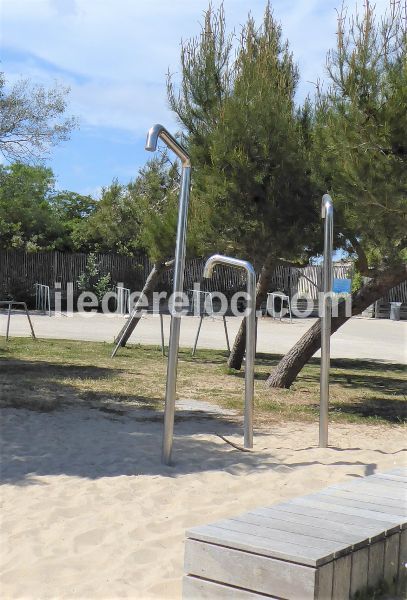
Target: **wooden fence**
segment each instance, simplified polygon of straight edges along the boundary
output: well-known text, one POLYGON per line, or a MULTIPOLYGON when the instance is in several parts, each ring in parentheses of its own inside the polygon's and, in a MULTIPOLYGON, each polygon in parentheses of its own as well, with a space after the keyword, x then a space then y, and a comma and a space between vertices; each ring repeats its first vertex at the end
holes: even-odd
MULTIPOLYGON (((85 271, 88 255, 84 253, 73 253, 51 252, 29 253, 14 251, 0 251, 0 288, 3 293, 9 288, 11 292, 15 287, 29 290, 34 287, 35 282, 54 287, 55 282, 61 283, 61 289, 65 289, 68 282, 72 282, 75 291, 79 277, 85 271)), ((133 257, 111 254, 96 253, 95 257, 102 275, 110 273, 112 284, 121 283, 133 289, 141 289, 151 266, 147 256, 143 254, 133 257)))
MULTIPOLYGON (((59 282, 62 289, 66 289, 67 282, 71 282, 76 290, 79 277, 85 270, 88 255, 81 253, 67 253, 55 252, 29 253, 17 251, 0 251, 0 299, 8 294, 26 297, 33 293, 35 283, 40 283, 54 287, 55 282, 59 282)), ((112 285, 120 283, 134 291, 141 290, 152 265, 145 253, 132 257, 113 254, 95 254, 101 274, 110 273, 112 285)), ((192 289, 195 283, 200 282, 202 289, 218 290, 229 296, 235 292, 245 289, 245 272, 227 267, 217 267, 212 280, 203 280, 202 276, 205 259, 195 258, 187 261, 185 275, 185 290, 192 289)), ((278 266, 275 270, 270 287, 270 291, 278 290, 287 292, 290 296, 296 294, 316 300, 321 284, 321 266, 309 266, 303 269, 290 268, 278 266)), ((407 281, 388 292, 385 301, 407 302, 407 281)), ((352 267, 348 265, 334 265, 334 278, 352 278, 352 267)), ((165 275, 159 287, 160 292, 172 290, 173 271, 169 270, 165 275)))

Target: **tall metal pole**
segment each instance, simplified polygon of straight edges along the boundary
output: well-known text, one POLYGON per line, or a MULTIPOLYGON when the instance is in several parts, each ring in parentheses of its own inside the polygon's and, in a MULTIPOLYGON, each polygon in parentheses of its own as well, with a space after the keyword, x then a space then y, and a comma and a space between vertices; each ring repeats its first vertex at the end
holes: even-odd
POLYGON ((320 410, 319 433, 319 446, 325 448, 328 444, 328 420, 329 398, 329 380, 330 358, 331 315, 332 311, 332 300, 331 296, 333 281, 332 256, 333 242, 333 204, 331 196, 326 193, 322 199, 322 219, 324 219, 324 246, 322 286, 323 292, 323 306, 321 328, 321 351, 320 384, 320 410))
MULTIPOLYGON (((190 191, 191 169, 190 158, 186 151, 162 125, 156 124, 148 132, 145 149, 152 152, 156 151, 158 137, 179 157, 182 163, 182 172, 179 199, 177 232, 176 239, 175 264, 173 290, 173 301, 177 302, 183 292, 184 272, 185 264, 187 220, 190 191)), ((162 446, 162 462, 167 465, 171 464, 175 410, 177 369, 180 331, 181 314, 177 313, 173 308, 171 313, 170 337, 169 341, 165 403, 163 441, 162 446)))
POLYGON ((247 292, 246 319, 246 351, 245 374, 245 392, 244 415, 244 448, 253 448, 253 445, 254 380, 255 347, 256 341, 256 312, 255 307, 256 285, 256 276, 255 271, 250 262, 226 256, 215 254, 206 261, 204 268, 204 277, 208 278, 212 276, 213 270, 216 265, 221 264, 245 269, 247 276, 247 292))

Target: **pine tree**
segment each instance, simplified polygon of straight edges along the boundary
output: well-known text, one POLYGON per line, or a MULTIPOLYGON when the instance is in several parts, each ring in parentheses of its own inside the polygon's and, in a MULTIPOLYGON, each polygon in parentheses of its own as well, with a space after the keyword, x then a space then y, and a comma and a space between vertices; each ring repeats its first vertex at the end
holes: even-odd
MULTIPOLYGON (((266 296, 273 270, 280 259, 306 262, 314 249, 315 229, 319 220, 318 193, 310 178, 306 109, 298 111, 295 104, 295 93, 298 81, 298 72, 287 43, 283 41, 281 29, 267 4, 262 26, 258 27, 250 16, 234 46, 232 36, 227 35, 223 7, 216 11, 208 9, 200 36, 181 44, 181 81, 178 92, 171 76, 168 81, 169 102, 182 127, 194 170, 192 202, 196 210, 201 206, 201 247, 207 250, 232 253, 252 261, 261 272, 258 284, 256 302, 258 308, 266 296)), ((245 331, 243 322, 229 360, 229 366, 240 368, 244 349, 245 331)))
MULTIPOLYGON (((369 283, 353 293, 352 314, 358 314, 407 278, 406 262, 407 130, 407 64, 406 5, 390 0, 387 13, 383 19, 378 18, 370 2, 366 0, 363 15, 351 16, 348 20, 343 10, 338 19, 337 48, 329 53, 327 67, 330 85, 327 91, 318 90, 314 114, 313 139, 314 172, 320 186, 331 192, 334 199, 336 223, 341 232, 344 246, 355 260, 359 273, 370 278, 369 283)), ((320 320, 311 328, 284 357, 268 380, 271 387, 289 387, 303 366, 320 347, 320 320)), ((339 308, 339 317, 332 319, 332 333, 348 320, 343 306, 339 308)))

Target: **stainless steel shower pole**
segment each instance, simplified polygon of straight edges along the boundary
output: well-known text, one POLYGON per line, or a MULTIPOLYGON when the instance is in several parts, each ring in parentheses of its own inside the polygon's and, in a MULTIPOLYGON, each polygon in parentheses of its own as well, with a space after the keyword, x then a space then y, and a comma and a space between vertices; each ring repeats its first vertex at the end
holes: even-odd
POLYGON ((320 384, 320 409, 319 432, 319 446, 325 448, 328 444, 328 420, 329 396, 330 345, 332 302, 331 298, 333 279, 332 259, 333 239, 333 203, 330 195, 325 194, 322 199, 322 219, 324 219, 324 246, 323 269, 323 308, 321 326, 321 351, 320 384))
POLYGON ((216 254, 207 259, 206 264, 205 263, 203 276, 207 278, 211 277, 215 266, 221 264, 244 269, 247 274, 247 292, 246 319, 246 352, 245 375, 245 392, 244 415, 244 448, 253 448, 253 441, 254 379, 255 348, 256 328, 256 312, 255 307, 256 285, 256 275, 253 267, 250 262, 226 256, 216 254))
MULTIPOLYGON (((178 302, 183 291, 186 245, 186 238, 187 220, 190 191, 191 169, 190 158, 186 151, 162 125, 156 124, 148 132, 145 149, 152 152, 156 150, 158 137, 180 158, 182 165, 181 188, 180 186, 175 257, 173 292, 173 302, 178 302)), ((162 452, 162 462, 167 465, 171 464, 175 410, 177 370, 181 316, 173 307, 171 311, 171 322, 168 355, 163 437, 162 452)))

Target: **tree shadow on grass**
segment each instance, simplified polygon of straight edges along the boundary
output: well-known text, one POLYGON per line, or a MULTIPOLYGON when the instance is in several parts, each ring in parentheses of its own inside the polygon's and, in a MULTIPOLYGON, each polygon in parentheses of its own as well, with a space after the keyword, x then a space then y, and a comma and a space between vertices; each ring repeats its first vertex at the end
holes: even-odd
MULTIPOLYGON (((126 394, 109 390, 103 391, 78 388, 72 380, 81 381, 107 381, 122 374, 124 370, 100 367, 92 365, 59 364, 46 361, 35 361, 12 359, 2 361, 3 376, 0 381, 0 406, 42 411, 49 411, 57 409, 69 404, 92 404, 103 406, 107 403, 113 404, 131 402, 142 403, 152 407, 155 405, 160 406, 161 399, 154 397, 146 397, 135 394, 126 394)), ((138 375, 133 371, 132 375, 138 375)))
POLYGON ((388 398, 372 397, 356 400, 351 403, 339 402, 336 401, 331 407, 331 412, 335 413, 339 412, 343 414, 352 415, 356 417, 369 418, 375 418, 395 424, 402 424, 407 422, 407 403, 402 400, 393 400, 388 398))
MULTIPOLYGON (((337 384, 349 388, 354 388, 367 389, 396 394, 400 393, 405 395, 407 392, 406 387, 407 385, 406 380, 401 378, 401 375, 406 373, 406 366, 396 363, 383 363, 380 361, 368 360, 370 361, 347 359, 331 359, 330 384, 337 384), (394 373, 400 373, 400 378, 394 377, 394 373)), ((296 382, 300 384, 306 382, 318 384, 320 375, 320 360, 312 358, 306 366, 317 367, 316 369, 305 368, 300 374, 296 382)), ((273 360, 270 360, 268 355, 263 354, 259 361, 256 355, 256 366, 266 365, 269 366, 273 364, 273 360)), ((261 381, 266 381, 269 376, 268 372, 255 371, 255 379, 261 381)), ((238 371, 229 370, 227 374, 239 378, 244 378, 244 370, 238 371)), ((279 357, 273 354, 272 358, 277 365, 279 357)))
MULTIPOLYGON (((378 371, 390 370, 393 372, 406 373, 406 366, 402 364, 374 359, 358 359, 336 358, 331 360, 331 367, 349 370, 378 371)), ((319 359, 311 359, 318 364, 319 364, 319 359)))
MULTIPOLYGON (((406 395, 406 382, 399 378, 393 377, 392 375, 380 374, 379 375, 367 373, 338 373, 331 370, 330 377, 330 384, 333 385, 335 384, 344 388, 348 389, 382 392, 386 394, 395 394, 406 395)), ((298 380, 298 384, 309 382, 318 384, 319 380, 319 373, 314 375, 306 373, 298 380)))
MULTIPOLYGON (((393 394, 406 394, 406 380, 401 377, 406 371, 406 366, 398 363, 391 363, 374 360, 331 359, 330 378, 330 384, 337 384, 346 388, 350 388, 377 391, 393 394), (400 377, 396 376, 400 373, 400 377)), ((314 358, 309 361, 304 370, 300 373, 297 381, 298 383, 307 382, 318 384, 320 375, 320 358, 314 358), (306 368, 315 365, 316 369, 306 368)))

